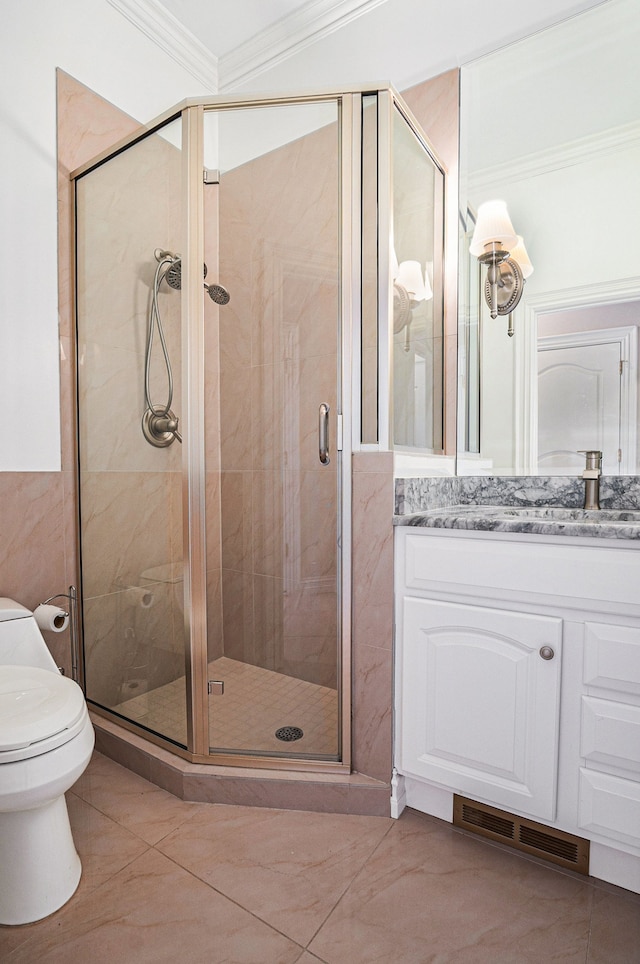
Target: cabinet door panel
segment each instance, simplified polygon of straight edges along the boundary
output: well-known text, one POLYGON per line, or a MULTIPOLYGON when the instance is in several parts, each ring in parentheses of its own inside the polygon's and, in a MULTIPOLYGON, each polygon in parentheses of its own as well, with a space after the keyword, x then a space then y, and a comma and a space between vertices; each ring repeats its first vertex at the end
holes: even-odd
POLYGON ((403 634, 401 666, 413 668, 401 679, 400 734, 402 772, 431 780, 472 797, 548 819, 555 815, 558 721, 562 623, 560 619, 408 597, 403 598, 403 634), (556 654, 552 660, 541 659, 539 649, 550 645, 556 654))
POLYGON ((604 688, 627 694, 640 695, 640 632, 637 627, 588 622, 585 626, 584 667, 584 683, 589 686, 604 688))
POLYGON ((585 831, 598 834, 638 847, 640 843, 640 783, 591 770, 581 769, 578 824, 579 828, 585 831))
POLYGON ((581 756, 591 763, 602 763, 630 770, 640 776, 640 707, 617 702, 582 696, 582 707, 581 756))

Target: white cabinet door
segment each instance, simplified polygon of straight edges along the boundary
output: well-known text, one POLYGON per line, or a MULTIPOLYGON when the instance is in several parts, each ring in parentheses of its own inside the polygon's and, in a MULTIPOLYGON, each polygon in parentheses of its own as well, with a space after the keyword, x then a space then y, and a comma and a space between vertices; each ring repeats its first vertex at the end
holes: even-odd
POLYGON ((403 630, 398 663, 400 698, 399 725, 400 772, 437 783, 477 800, 551 820, 555 815, 562 625, 560 619, 405 596, 403 600, 403 630), (545 660, 539 653, 545 646, 553 650, 553 657, 545 660))

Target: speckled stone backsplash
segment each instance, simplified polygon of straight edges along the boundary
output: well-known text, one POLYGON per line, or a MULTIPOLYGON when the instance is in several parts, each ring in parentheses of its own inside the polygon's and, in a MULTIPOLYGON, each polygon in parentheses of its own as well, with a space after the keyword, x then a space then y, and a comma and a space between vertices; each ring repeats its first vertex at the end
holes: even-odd
MULTIPOLYGON (((395 511, 397 515, 406 515, 430 509, 456 505, 554 506, 568 508, 581 508, 584 501, 584 483, 580 478, 559 476, 511 477, 467 476, 463 477, 395 479, 395 511)), ((600 481, 600 508, 640 509, 640 476, 603 476, 600 481)))

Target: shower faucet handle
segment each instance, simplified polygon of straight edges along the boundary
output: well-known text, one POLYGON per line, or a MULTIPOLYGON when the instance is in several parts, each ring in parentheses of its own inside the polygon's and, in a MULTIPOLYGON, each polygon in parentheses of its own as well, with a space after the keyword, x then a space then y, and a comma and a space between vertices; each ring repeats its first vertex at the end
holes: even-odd
POLYGON ((156 447, 167 447, 176 440, 182 443, 182 436, 178 430, 179 418, 171 411, 156 407, 154 411, 149 408, 145 411, 142 422, 143 433, 148 442, 156 447))

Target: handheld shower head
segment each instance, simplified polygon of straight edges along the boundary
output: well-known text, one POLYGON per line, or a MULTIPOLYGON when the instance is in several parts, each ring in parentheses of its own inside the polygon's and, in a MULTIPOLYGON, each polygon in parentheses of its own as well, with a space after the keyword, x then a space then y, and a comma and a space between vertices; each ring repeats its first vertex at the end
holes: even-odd
MULTIPOLYGON (((181 290, 181 260, 177 255, 164 275, 164 277, 168 285, 175 290, 181 290)), ((206 278, 207 274, 207 267, 205 263, 203 266, 203 278, 206 278)))
MULTIPOLYGON (((168 262, 169 266, 161 277, 165 280, 170 287, 175 290, 181 290, 181 256, 162 249, 156 249, 154 254, 158 262, 168 262)), ((207 285, 205 282, 204 286, 213 302, 219 305, 226 305, 230 300, 230 295, 226 288, 219 284, 215 284, 207 285)), ((207 265, 203 263, 203 279, 206 279, 207 273, 207 265)))
POLYGON ((209 285, 205 284, 204 286, 212 300, 215 303, 222 306, 227 304, 230 300, 230 295, 226 288, 219 284, 213 284, 209 285))

